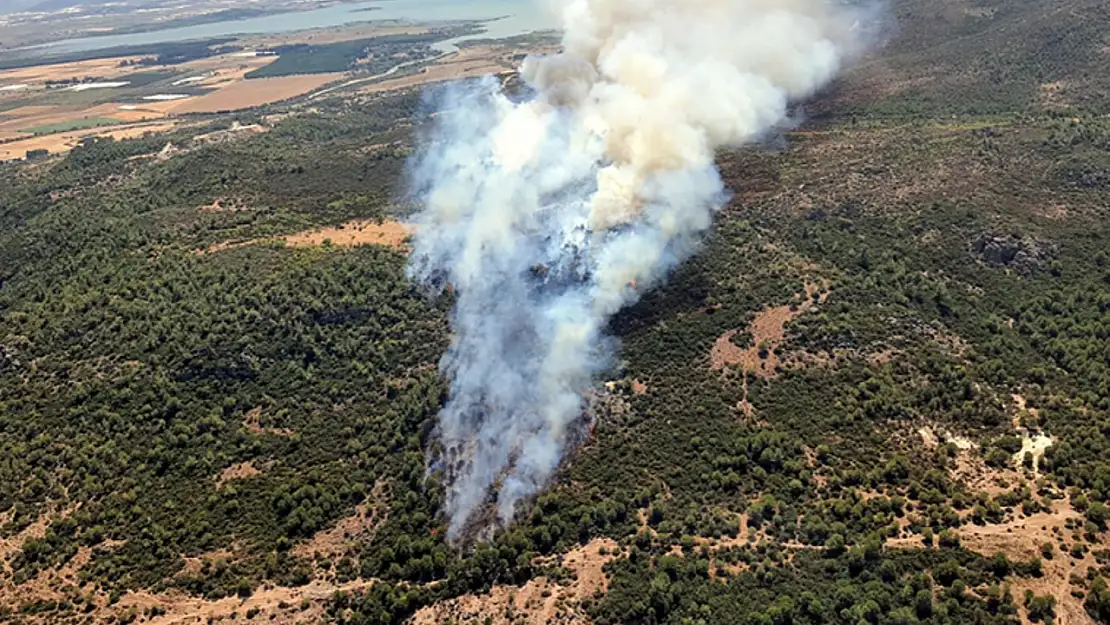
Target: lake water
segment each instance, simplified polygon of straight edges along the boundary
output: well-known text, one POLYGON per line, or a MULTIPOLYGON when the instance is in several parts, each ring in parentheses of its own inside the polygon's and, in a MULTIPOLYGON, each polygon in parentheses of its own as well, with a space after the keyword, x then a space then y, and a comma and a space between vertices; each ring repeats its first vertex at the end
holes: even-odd
POLYGON ((342 5, 308 11, 285 13, 260 17, 138 33, 77 38, 58 41, 12 51, 51 54, 82 52, 125 46, 145 45, 242 35, 271 34, 381 20, 401 20, 421 23, 456 20, 495 20, 486 24, 486 33, 470 35, 437 44, 435 48, 442 52, 451 51, 459 41, 478 38, 502 38, 555 27, 555 22, 539 4, 537 0, 382 0, 342 5))

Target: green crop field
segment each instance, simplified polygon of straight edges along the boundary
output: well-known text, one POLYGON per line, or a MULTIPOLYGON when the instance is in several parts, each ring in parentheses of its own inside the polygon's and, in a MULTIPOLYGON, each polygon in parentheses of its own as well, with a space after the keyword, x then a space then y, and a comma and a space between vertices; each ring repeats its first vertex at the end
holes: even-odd
POLYGON ((80 130, 112 125, 123 123, 119 120, 110 118, 98 117, 91 117, 39 126, 26 129, 25 132, 31 133, 37 135, 45 135, 76 130, 80 130))

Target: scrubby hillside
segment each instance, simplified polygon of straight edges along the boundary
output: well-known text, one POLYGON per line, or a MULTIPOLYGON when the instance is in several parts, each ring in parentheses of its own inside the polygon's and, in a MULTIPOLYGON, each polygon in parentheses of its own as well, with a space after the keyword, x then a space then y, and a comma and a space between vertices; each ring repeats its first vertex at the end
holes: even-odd
POLYGON ((435 369, 446 342, 446 300, 430 301, 407 284, 395 217, 420 94, 404 93, 245 117, 268 130, 219 141, 193 140, 221 128, 189 125, 167 138, 92 143, 57 161, 0 167, 0 619, 30 623, 133 622, 584 623, 1110 623, 1110 197, 1110 120, 1106 116, 1110 15, 1094 0, 972 2, 903 0, 893 5, 898 24, 887 46, 808 107, 811 118, 777 149, 724 152, 719 161, 735 194, 702 253, 675 272, 670 282, 613 321, 623 361, 591 399, 596 426, 548 492, 508 530, 461 553, 444 544, 439 489, 423 460, 445 388, 435 369))

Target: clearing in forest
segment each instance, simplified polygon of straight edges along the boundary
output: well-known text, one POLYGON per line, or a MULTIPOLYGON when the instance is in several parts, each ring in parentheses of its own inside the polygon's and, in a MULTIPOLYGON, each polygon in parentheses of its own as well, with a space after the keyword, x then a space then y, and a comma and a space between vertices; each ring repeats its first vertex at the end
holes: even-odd
POLYGON ((538 577, 519 587, 499 585, 482 595, 467 595, 421 609, 416 613, 411 622, 415 625, 436 625, 443 623, 507 625, 519 623, 529 625, 548 625, 556 622, 565 625, 588 625, 591 621, 580 606, 582 602, 607 591, 609 580, 603 569, 606 564, 618 557, 621 548, 611 539, 596 539, 583 546, 572 550, 562 557, 562 566, 575 572, 574 580, 563 583, 555 582, 545 577, 538 577))
MULTIPOLYGON (((362 245, 383 245, 399 249, 404 248, 411 231, 411 226, 395 221, 353 220, 337 226, 314 229, 280 237, 272 237, 239 241, 225 241, 195 252, 201 256, 253 244, 282 241, 287 245, 293 247, 312 247, 326 244, 341 247, 354 247, 362 245)), ((219 202, 219 206, 207 205, 201 210, 210 211, 223 209, 223 204, 219 202)))
MULTIPOLYGON (((814 297, 823 289, 827 289, 827 283, 824 287, 807 282, 804 293, 797 296, 800 300, 788 305, 767 308, 756 314, 748 329, 752 337, 752 345, 746 348, 741 348, 732 341, 739 331, 733 330, 727 332, 717 339, 711 351, 710 358, 711 365, 714 370, 720 370, 730 366, 739 365, 744 372, 750 372, 762 378, 774 378, 780 361, 775 349, 785 337, 785 325, 811 308, 815 302, 814 297)), ((828 292, 822 292, 815 301, 822 304, 828 296, 828 292)))

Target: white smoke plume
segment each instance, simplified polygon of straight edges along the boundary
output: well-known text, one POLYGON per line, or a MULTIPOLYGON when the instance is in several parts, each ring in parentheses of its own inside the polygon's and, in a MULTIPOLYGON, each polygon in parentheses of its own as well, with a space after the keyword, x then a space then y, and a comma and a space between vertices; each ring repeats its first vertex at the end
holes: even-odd
POLYGON ((788 106, 815 93, 862 49, 865 15, 857 8, 830 0, 555 0, 564 33, 561 53, 527 59, 519 72, 533 94, 524 102, 512 101, 492 79, 459 85, 444 96, 434 130, 412 164, 413 187, 422 204, 409 274, 437 288, 450 283, 457 301, 451 318, 454 339, 440 366, 450 382, 450 398, 439 417, 438 434, 445 450, 449 540, 458 540, 472 517, 495 495, 500 523, 511 521, 518 503, 543 489, 565 453, 571 428, 583 411, 583 396, 609 362, 613 347, 603 332, 611 316, 640 297, 693 251, 727 197, 713 159, 717 148, 755 142, 788 120, 788 106))

